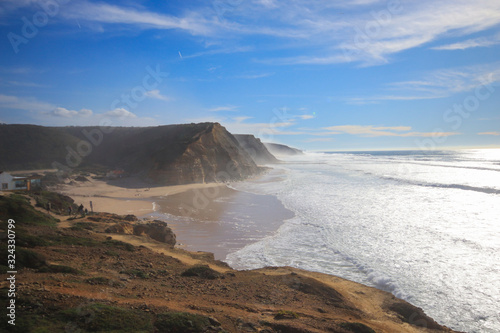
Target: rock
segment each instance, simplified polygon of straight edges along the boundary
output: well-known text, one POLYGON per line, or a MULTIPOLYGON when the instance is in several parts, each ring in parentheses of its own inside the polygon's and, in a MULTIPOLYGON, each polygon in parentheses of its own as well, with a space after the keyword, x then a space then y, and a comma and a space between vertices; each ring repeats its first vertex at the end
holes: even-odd
POLYGON ((121 222, 123 223, 118 223, 109 227, 104 231, 107 233, 126 234, 132 235, 130 234, 134 234, 134 228, 131 224, 126 222, 121 222))
POLYGON ((138 236, 142 235, 146 235, 153 239, 163 243, 169 244, 173 247, 176 243, 176 237, 172 230, 163 222, 153 222, 148 223, 135 225, 133 229, 133 234, 138 236))
POLYGON ((238 140, 239 144, 243 147, 252 158, 256 164, 264 164, 277 163, 279 162, 268 150, 261 141, 261 140, 252 135, 237 134, 233 136, 238 140))
POLYGON ((146 236, 157 241, 170 245, 172 247, 174 247, 176 243, 176 237, 172 230, 168 227, 166 223, 159 221, 152 221, 154 222, 143 223, 134 225, 130 223, 126 222, 121 222, 113 225, 104 230, 107 233, 112 233, 130 235, 142 236, 146 236))
POLYGON ((211 325, 216 326, 221 326, 222 324, 216 319, 212 317, 208 317, 208 319, 211 325))

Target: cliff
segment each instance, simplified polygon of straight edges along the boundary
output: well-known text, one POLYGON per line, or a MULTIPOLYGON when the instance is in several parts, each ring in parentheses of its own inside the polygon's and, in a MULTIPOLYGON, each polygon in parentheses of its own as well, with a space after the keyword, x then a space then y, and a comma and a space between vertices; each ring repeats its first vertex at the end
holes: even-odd
MULTIPOLYGON (((6 319, 0 323, 0 331, 25 332, 212 332, 279 332, 302 333, 335 332, 339 333, 360 332, 428 332, 454 332, 437 323, 420 309, 383 291, 333 276, 287 267, 242 271, 234 270, 208 253, 192 253, 173 247, 163 238, 156 242, 153 235, 159 223, 145 224, 133 217, 101 213, 86 217, 71 217, 64 215, 47 215, 42 209, 31 206, 28 198, 17 194, 8 196, 0 195, 0 232, 6 235, 8 218, 16 220, 16 266, 18 287, 16 291, 16 327, 8 325, 6 319), (126 227, 117 229, 116 222, 126 227)), ((1 292, 0 297, 5 305, 9 300, 6 292, 1 292)), ((7 257, 7 247, 0 247, 0 256, 7 257)), ((9 282, 4 281, 1 286, 4 291, 8 290, 9 282)), ((7 266, 1 266, 3 274, 7 271, 7 266)))
POLYGON ((256 164, 270 164, 279 162, 276 157, 272 155, 261 141, 261 140, 252 135, 236 134, 234 136, 242 147, 247 151, 252 158, 256 164))
POLYGON ((73 127, 55 128, 27 125, 0 125, 0 143, 1 168, 5 170, 19 169, 50 168, 56 167, 61 170, 78 169, 97 169, 101 170, 124 169, 128 174, 139 175, 144 179, 157 184, 179 184, 229 181, 242 179, 262 171, 238 142, 224 127, 217 123, 202 123, 197 124, 173 125, 143 128, 137 127, 130 128, 73 127))
POLYGON ((287 146, 282 144, 270 143, 264 143, 264 145, 273 155, 278 156, 287 156, 300 155, 304 152, 298 149, 287 146))

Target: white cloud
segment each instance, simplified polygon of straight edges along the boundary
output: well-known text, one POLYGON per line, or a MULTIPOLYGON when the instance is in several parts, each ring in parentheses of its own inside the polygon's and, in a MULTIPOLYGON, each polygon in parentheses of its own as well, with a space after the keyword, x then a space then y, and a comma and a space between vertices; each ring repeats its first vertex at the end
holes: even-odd
POLYGON ((65 108, 59 107, 56 108, 47 114, 57 117, 71 118, 78 117, 87 117, 92 116, 93 112, 91 110, 87 109, 82 109, 79 111, 69 110, 65 108))
POLYGON ((482 133, 478 133, 478 135, 489 135, 496 136, 500 136, 500 132, 480 132, 482 133))
POLYGON ((487 38, 483 37, 480 38, 470 39, 460 42, 440 46, 431 48, 435 50, 463 50, 471 48, 482 47, 488 47, 500 44, 500 34, 487 38))
POLYGON ((330 134, 347 134, 365 137, 388 137, 386 136, 395 137, 442 137, 462 134, 457 132, 409 132, 413 129, 408 126, 385 127, 369 125, 342 125, 340 126, 330 126, 323 129, 330 131, 330 134))
POLYGON ((214 33, 215 24, 200 14, 195 12, 190 12, 180 17, 152 12, 140 7, 126 7, 108 4, 100 2, 80 1, 75 3, 71 6, 68 6, 60 13, 68 19, 76 19, 84 21, 104 23, 105 24, 121 24, 132 25, 138 28, 147 29, 159 29, 163 30, 176 29, 183 30, 195 35, 208 35, 214 33))
POLYGON ((276 73, 262 73, 260 74, 254 74, 240 75, 235 77, 235 78, 248 79, 257 79, 262 78, 269 77, 275 74, 276 73))
POLYGON ((313 115, 298 115, 297 118, 299 118, 303 120, 313 119, 316 117, 313 115))
POLYGON ((321 65, 351 62, 360 62, 365 65, 383 64, 390 61, 392 55, 409 49, 416 48, 450 35, 458 37, 465 36, 492 28, 500 23, 500 3, 495 0, 479 0, 474 2, 462 0, 400 2, 399 6, 391 8, 390 2, 360 1, 356 5, 372 4, 369 9, 351 8, 345 3, 346 9, 340 13, 335 4, 323 1, 307 1, 294 1, 294 5, 284 4, 272 11, 266 11, 256 8, 252 11, 244 11, 254 18, 254 29, 248 26, 239 28, 242 33, 266 34, 281 38, 294 38, 298 47, 298 56, 278 59, 270 58, 263 61, 275 64, 316 64, 321 65), (265 17, 273 19, 274 24, 272 28, 266 25, 265 17), (316 52, 310 54, 311 45, 316 52), (318 50, 324 55, 318 57, 318 50), (255 16, 260 15, 260 19, 255 16))
POLYGON ((230 105, 226 105, 224 106, 219 106, 213 107, 209 109, 208 110, 208 111, 213 112, 229 111, 232 112, 237 111, 239 108, 239 106, 230 105))
MULTIPOLYGON (((276 64, 316 64, 321 65, 351 62, 358 62, 364 65, 375 65, 390 62, 393 55, 406 50, 420 47, 431 42, 438 42, 443 38, 462 38, 497 26, 500 22, 500 2, 496 0, 440 0, 403 1, 361 0, 348 1, 300 0, 288 1, 266 0, 244 1, 229 4, 220 18, 212 2, 200 3, 177 15, 158 13, 148 9, 143 4, 118 5, 83 0, 68 3, 58 17, 89 24, 92 27, 118 27, 128 26, 134 29, 179 30, 193 35, 204 36, 203 41, 206 45, 218 45, 221 40, 226 44, 229 39, 241 43, 244 37, 262 35, 273 38, 272 49, 294 49, 296 56, 284 58, 269 57, 260 61, 276 64)), ((182 55, 183 59, 205 55, 221 53, 248 52, 253 47, 234 46, 206 51, 191 55, 182 55)), ((442 46, 437 49, 456 49, 492 45, 487 40, 470 39, 465 42, 442 46)), ((14 6, 15 1, 9 0, 10 7, 32 6, 32 1, 24 0, 14 6)))
POLYGON ((500 81, 500 62, 490 64, 464 67, 460 68, 442 69, 425 74, 420 79, 393 83, 385 88, 385 93, 379 95, 347 98, 343 100, 350 104, 373 104, 382 101, 404 101, 433 99, 447 97, 457 93, 467 92, 472 91, 478 87, 489 85, 500 81))
POLYGON ((302 142, 310 143, 317 142, 330 142, 334 140, 333 138, 311 138, 313 139, 308 139, 302 142))
POLYGON ((124 118, 137 118, 137 116, 133 113, 123 108, 117 108, 117 109, 105 112, 103 115, 107 117, 124 118))
POLYGON ((40 101, 35 98, 29 97, 20 97, 8 95, 0 95, 0 109, 12 109, 29 111, 50 112, 56 108, 56 106, 46 102, 40 101))
POLYGON ((151 98, 166 101, 172 101, 172 98, 161 94, 159 90, 152 90, 147 92, 146 92, 145 96, 151 98))

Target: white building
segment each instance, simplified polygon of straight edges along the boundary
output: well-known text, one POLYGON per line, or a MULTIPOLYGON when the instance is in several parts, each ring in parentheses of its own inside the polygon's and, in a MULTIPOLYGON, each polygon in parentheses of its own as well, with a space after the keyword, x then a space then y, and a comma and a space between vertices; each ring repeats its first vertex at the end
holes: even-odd
POLYGON ((5 172, 0 171, 0 191, 25 190, 30 190, 35 187, 40 186, 40 177, 35 176, 27 177, 15 177, 5 172))

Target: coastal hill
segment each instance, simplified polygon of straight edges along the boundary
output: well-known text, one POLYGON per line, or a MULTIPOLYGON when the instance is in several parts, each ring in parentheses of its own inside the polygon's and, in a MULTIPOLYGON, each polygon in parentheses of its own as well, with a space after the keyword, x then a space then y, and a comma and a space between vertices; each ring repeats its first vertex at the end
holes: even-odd
POLYGON ((286 156, 301 155, 304 153, 301 150, 287 146, 282 144, 270 143, 263 143, 266 148, 267 148, 269 152, 276 156, 286 156))
POLYGON ((270 153, 266 147, 261 141, 261 140, 252 135, 242 134, 235 134, 234 136, 238 141, 241 146, 248 152, 255 162, 257 164, 267 164, 278 163, 279 161, 275 156, 270 153))
POLYGON ((224 127, 217 123, 202 123, 196 124, 173 125, 152 127, 47 127, 28 125, 0 125, 0 157, 0 170, 55 168, 62 170, 83 169, 122 170, 128 174, 138 175, 145 180, 157 184, 168 185, 239 180, 261 172, 262 168, 258 167, 250 155, 224 127))
MULTIPOLYGON (((383 291, 336 277, 287 267, 271 267, 249 271, 234 270, 222 262, 214 260, 212 254, 200 252, 193 253, 174 247, 175 237, 168 226, 153 222, 139 220, 133 215, 121 216, 104 213, 82 216, 56 215, 54 210, 49 214, 42 208, 48 201, 61 209, 57 214, 65 214, 67 206, 74 205, 72 199, 52 192, 32 193, 30 197, 24 194, 0 194, 0 232, 6 236, 8 218, 14 217, 16 225, 16 255, 17 285, 15 302, 16 326, 8 325, 6 319, 0 323, 0 330, 12 332, 224 332, 308 333, 329 332, 345 333, 422 332, 454 332, 437 323, 420 309, 383 291)), ((8 303, 7 292, 10 283, 4 279, 0 296, 4 304, 8 303)), ((0 248, 0 255, 7 258, 7 246, 0 248)), ((0 265, 3 274, 8 267, 0 265)))

